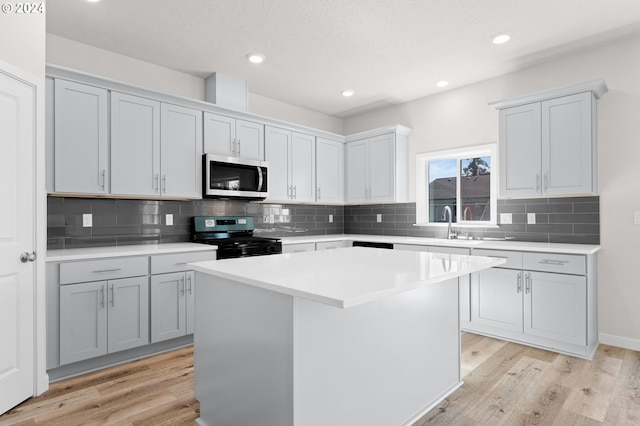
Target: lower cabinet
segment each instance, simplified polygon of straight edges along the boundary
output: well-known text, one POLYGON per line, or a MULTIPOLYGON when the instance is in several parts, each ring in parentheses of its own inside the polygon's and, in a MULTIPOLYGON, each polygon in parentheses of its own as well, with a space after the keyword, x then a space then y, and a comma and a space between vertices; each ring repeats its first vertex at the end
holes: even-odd
POLYGON ((149 280, 147 276, 65 285, 60 286, 60 364, 66 364, 148 344, 149 340, 149 280))
POLYGON ((463 325, 464 329, 504 338, 589 358, 597 346, 597 315, 595 273, 589 273, 589 264, 596 260, 580 255, 550 254, 519 252, 500 252, 493 250, 474 250, 472 254, 503 257, 507 258, 507 263, 498 267, 472 274, 471 287, 471 322, 463 325))
POLYGON ((194 271, 186 271, 155 275, 151 275, 151 343, 154 343, 193 333, 194 311, 194 271))

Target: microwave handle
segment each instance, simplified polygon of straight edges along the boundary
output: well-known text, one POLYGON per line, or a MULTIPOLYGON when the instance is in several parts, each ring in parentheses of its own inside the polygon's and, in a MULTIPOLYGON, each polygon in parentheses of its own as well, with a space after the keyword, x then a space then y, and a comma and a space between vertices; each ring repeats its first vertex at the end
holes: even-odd
POLYGON ((260 167, 256 167, 258 171, 258 191, 261 191, 263 186, 263 179, 262 168, 260 167))

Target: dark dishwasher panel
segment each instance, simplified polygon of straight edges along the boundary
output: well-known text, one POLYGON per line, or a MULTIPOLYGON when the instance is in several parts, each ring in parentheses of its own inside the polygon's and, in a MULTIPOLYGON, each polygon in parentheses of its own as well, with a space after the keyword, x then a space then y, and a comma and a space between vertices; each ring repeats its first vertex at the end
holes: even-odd
POLYGON ((372 242, 358 241, 354 241, 353 243, 353 247, 370 247, 375 248, 392 249, 394 248, 392 243, 372 242))

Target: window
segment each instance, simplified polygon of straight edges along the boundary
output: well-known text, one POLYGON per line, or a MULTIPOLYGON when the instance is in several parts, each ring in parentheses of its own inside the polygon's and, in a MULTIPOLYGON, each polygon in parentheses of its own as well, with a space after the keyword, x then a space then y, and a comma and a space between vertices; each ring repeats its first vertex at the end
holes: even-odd
POLYGON ((459 149, 418 154, 416 166, 417 188, 417 224, 431 224, 448 221, 447 206, 451 209, 453 223, 466 226, 485 226, 496 225, 497 175, 491 171, 496 163, 496 144, 491 144, 459 149))

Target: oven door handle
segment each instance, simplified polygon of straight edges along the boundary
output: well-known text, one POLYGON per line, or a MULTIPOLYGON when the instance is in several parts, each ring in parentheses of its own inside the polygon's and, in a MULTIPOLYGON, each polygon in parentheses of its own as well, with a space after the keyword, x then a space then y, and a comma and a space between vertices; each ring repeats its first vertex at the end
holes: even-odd
POLYGON ((260 167, 256 167, 258 171, 258 191, 262 191, 263 183, 263 179, 262 168, 260 167))

